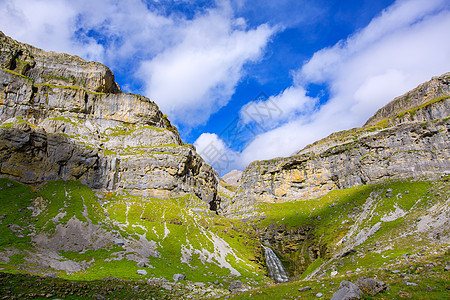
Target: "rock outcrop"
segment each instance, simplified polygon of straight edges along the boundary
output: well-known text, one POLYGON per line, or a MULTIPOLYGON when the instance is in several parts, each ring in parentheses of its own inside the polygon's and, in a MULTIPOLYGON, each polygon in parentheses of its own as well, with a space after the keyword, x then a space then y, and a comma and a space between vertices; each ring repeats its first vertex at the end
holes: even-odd
POLYGON ((353 300, 360 299, 360 297, 363 294, 359 287, 352 283, 346 280, 342 281, 339 287, 339 290, 335 293, 331 299, 334 300, 353 300))
POLYGON ((182 142, 178 132, 153 102, 143 96, 123 93, 115 82, 113 73, 104 65, 93 62, 87 62, 76 56, 47 52, 13 40, 0 32, 0 176, 31 184, 39 184, 49 180, 78 180, 92 188, 113 191, 125 190, 131 194, 162 198, 167 198, 192 193, 209 203, 212 209, 218 209, 217 189, 217 174, 195 151, 194 147, 182 142))
POLYGON ((77 56, 52 52, 47 52, 29 45, 18 42, 0 32, 0 68, 12 71, 30 78, 34 84, 47 84, 61 86, 82 87, 94 92, 107 93, 120 93, 121 91, 114 79, 113 73, 105 66, 99 63, 86 61, 77 56))
POLYGON ((391 124, 402 123, 409 121, 418 121, 420 122, 447 117, 449 109, 449 101, 435 101, 450 96, 450 72, 437 77, 434 77, 429 81, 420 85, 416 88, 399 97, 396 98, 380 109, 366 122, 365 126, 373 125, 384 120, 390 121, 391 124), (440 105, 430 106, 424 110, 417 110, 416 108, 431 102, 439 102, 440 105))
POLYGON ((360 288, 362 292, 372 297, 379 293, 384 291, 387 289, 387 285, 382 281, 377 279, 362 277, 358 278, 358 279, 355 284, 360 288))
POLYGON ((241 214, 251 211, 253 206, 260 201, 267 202, 279 202, 311 199, 322 196, 335 189, 343 189, 365 184, 372 184, 388 179, 440 175, 450 169, 449 129, 450 125, 448 116, 450 111, 450 72, 433 79, 401 97, 395 99, 384 108, 380 109, 367 123, 364 127, 336 133, 307 147, 291 157, 253 162, 245 169, 237 192, 233 198, 234 204, 228 208, 228 214, 241 214))

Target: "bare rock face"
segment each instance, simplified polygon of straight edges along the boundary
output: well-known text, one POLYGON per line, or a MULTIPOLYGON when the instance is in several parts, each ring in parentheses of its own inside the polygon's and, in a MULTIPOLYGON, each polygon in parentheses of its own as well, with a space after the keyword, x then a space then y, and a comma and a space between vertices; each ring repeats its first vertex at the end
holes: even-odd
POLYGON ((424 121, 432 119, 442 118, 446 117, 445 112, 449 110, 449 101, 439 103, 447 107, 445 109, 434 106, 430 106, 428 110, 421 110, 419 114, 411 113, 413 109, 431 101, 434 101, 439 98, 447 98, 450 94, 450 72, 437 77, 434 77, 429 81, 420 85, 416 88, 401 96, 396 98, 379 110, 367 121, 365 125, 373 125, 386 119, 393 119, 394 123, 409 121, 424 121))
POLYGON ((92 188, 114 191, 125 190, 132 194, 163 198, 175 197, 190 193, 195 194, 215 208, 219 206, 217 197, 217 174, 195 151, 195 147, 183 143, 176 129, 162 113, 154 102, 142 96, 123 93, 115 82, 113 73, 104 65, 93 62, 87 62, 76 56, 47 52, 15 41, 0 32, 0 176, 31 184, 37 184, 50 180, 78 180, 92 188))
POLYGON ((244 292, 249 290, 249 288, 244 284, 241 281, 237 280, 232 282, 231 282, 229 286, 229 291, 233 293, 244 292))
MULTIPOLYGON (((450 125, 448 116, 450 111, 450 74, 447 73, 424 84, 407 94, 415 107, 407 106, 404 110, 399 107, 382 109, 364 127, 336 133, 307 147, 295 155, 285 158, 277 158, 272 160, 252 162, 244 171, 240 184, 227 213, 231 215, 237 215, 251 211, 252 207, 260 201, 269 202, 279 202, 311 199, 322 196, 335 189, 343 189, 365 184, 371 184, 388 179, 428 176, 439 176, 450 169, 449 129, 450 125), (413 94, 417 99, 413 101, 413 94), (385 119, 379 120, 384 115, 385 119)), ((407 95, 387 105, 391 107, 403 102, 407 95)))
POLYGON ((109 179, 101 177, 108 172, 108 160, 95 151, 76 144, 70 141, 67 137, 52 133, 48 134, 42 129, 33 130, 28 123, 20 123, 10 128, 0 128, 0 159, 1 165, 0 174, 4 177, 12 178, 28 184, 35 184, 50 180, 62 179, 69 180, 80 180, 81 182, 94 188, 102 188, 109 179))
POLYGON ((114 79, 113 73, 105 66, 99 63, 93 62, 87 62, 77 56, 52 52, 47 52, 29 45, 18 42, 0 32, 0 68, 12 71, 31 78, 35 84, 44 84, 64 86, 82 87, 95 92, 110 93, 120 93, 121 91, 114 79))

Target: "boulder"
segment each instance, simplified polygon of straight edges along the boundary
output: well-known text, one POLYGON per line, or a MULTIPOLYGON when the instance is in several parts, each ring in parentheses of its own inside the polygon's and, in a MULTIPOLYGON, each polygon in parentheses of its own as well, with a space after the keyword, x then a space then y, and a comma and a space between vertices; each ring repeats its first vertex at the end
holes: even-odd
POLYGON ((125 241, 123 239, 115 238, 113 240, 114 244, 119 245, 117 246, 121 246, 125 244, 125 241))
POLYGON ((176 282, 183 280, 187 279, 185 278, 187 277, 183 274, 174 274, 173 276, 173 280, 176 282))
POLYGON ((366 294, 370 296, 374 296, 379 293, 384 291, 387 289, 387 285, 382 281, 375 279, 363 277, 359 277, 355 284, 362 290, 364 294, 366 294))
POLYGON ((399 298, 403 298, 407 299, 412 298, 412 295, 404 291, 400 290, 398 293, 399 298))
POLYGON ((360 288, 356 285, 348 281, 342 281, 337 292, 335 293, 331 299, 332 300, 349 300, 360 299, 360 297, 363 293, 360 288))
POLYGON ((233 293, 242 292, 248 291, 250 289, 240 281, 238 280, 235 281, 231 282, 229 286, 229 291, 233 293))

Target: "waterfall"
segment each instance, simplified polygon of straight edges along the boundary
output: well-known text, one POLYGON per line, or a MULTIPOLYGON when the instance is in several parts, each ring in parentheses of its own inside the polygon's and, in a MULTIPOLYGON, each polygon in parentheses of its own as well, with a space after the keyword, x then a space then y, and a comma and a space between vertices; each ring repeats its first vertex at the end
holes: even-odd
POLYGON ((268 247, 262 245, 262 246, 265 250, 266 265, 267 265, 269 277, 273 279, 274 281, 278 283, 287 282, 288 278, 283 266, 281 262, 272 249, 268 247))

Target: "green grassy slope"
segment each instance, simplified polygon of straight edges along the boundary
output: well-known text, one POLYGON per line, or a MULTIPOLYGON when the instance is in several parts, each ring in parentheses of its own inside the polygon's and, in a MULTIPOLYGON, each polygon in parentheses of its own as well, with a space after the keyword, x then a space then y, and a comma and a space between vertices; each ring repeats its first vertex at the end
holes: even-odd
MULTIPOLYGON (((55 273, 60 279, 49 279, 55 284, 92 285, 95 290, 101 279, 113 276, 122 280, 105 285, 112 291, 101 290, 108 295, 138 295, 132 286, 155 277, 172 281, 173 274, 182 273, 188 277, 172 290, 166 290, 160 287, 149 288, 145 295, 208 297, 227 294, 228 283, 239 279, 256 290, 233 296, 239 299, 294 298, 316 298, 316 293, 320 292, 330 299, 343 279, 354 281, 360 276, 376 277, 390 284, 391 289, 373 299, 391 299, 408 292, 413 298, 420 299, 426 294, 429 299, 440 299, 448 293, 449 272, 442 271, 449 258, 449 206, 450 184, 448 176, 433 181, 419 179, 386 182, 379 184, 334 191, 325 196, 313 200, 273 204, 262 204, 257 208, 261 217, 245 222, 223 218, 208 211, 207 205, 192 195, 171 199, 151 199, 120 193, 97 193, 79 183, 56 181, 34 188, 6 179, 0 179, 0 271, 16 275, 2 275, 0 285, 7 283, 12 289, 25 279, 41 287, 40 278, 22 274, 42 274, 55 273), (278 239, 278 244, 273 246, 291 273, 292 283, 264 286, 269 284, 261 255, 260 238, 267 228, 283 231, 287 238, 278 239), (289 239, 289 233, 300 228, 309 228, 307 237, 300 242, 289 239), (207 283, 200 294, 185 289, 195 282, 207 283), (43 254, 43 249, 58 255, 52 259, 43 254), (300 293, 297 289, 307 285, 313 288, 309 291, 300 293), (75 238, 84 232, 88 242, 75 238), (75 267, 69 270, 60 267, 59 263, 75 267), (137 261, 143 261, 148 267, 137 267, 137 261), (419 286, 406 286, 405 281, 412 281, 419 286), (147 270, 147 276, 136 273, 140 269, 147 270)), ((44 293, 32 284, 26 291, 33 293, 44 293)))
POLYGON ((430 256, 425 255, 413 262, 396 264, 391 266, 391 268, 372 269, 353 274, 349 274, 333 277, 328 277, 317 280, 305 280, 292 282, 255 289, 251 291, 234 295, 226 299, 330 299, 338 289, 341 281, 346 280, 355 283, 360 276, 381 280, 388 284, 388 290, 373 296, 364 295, 361 299, 402 299, 404 298, 422 300, 420 299, 433 299, 437 300, 448 299, 450 284, 450 277, 449 272, 444 271, 444 267, 450 258, 450 253, 447 249, 447 252, 439 252, 430 256), (305 287, 312 287, 307 291, 300 291, 298 290, 305 287), (407 285, 407 281, 418 285, 414 286, 407 285), (322 293, 322 297, 318 298, 317 293, 322 293))
POLYGON ((219 289, 226 289, 231 281, 239 279, 255 287, 268 281, 255 259, 257 241, 248 234, 242 232, 237 225, 210 212, 207 204, 192 195, 171 199, 152 199, 129 195, 123 192, 115 194, 98 194, 80 183, 57 181, 35 188, 7 179, 0 179, 0 271, 11 273, 49 274, 54 272, 58 277, 73 280, 95 280, 112 276, 118 278, 137 281, 152 278, 161 278, 171 281, 174 274, 180 273, 186 275, 184 284, 196 282, 213 283, 219 289), (148 275, 139 275, 136 270, 145 270, 148 275), (144 262, 147 267, 138 267, 137 262, 144 262))
MULTIPOLYGON (((450 185, 448 176, 444 176, 440 180, 432 181, 418 179, 414 180, 391 181, 380 184, 335 191, 323 197, 308 201, 291 202, 279 204, 262 204, 259 210, 268 216, 264 220, 255 221, 254 225, 264 228, 273 224, 282 229, 293 229, 307 225, 313 228, 303 246, 295 253, 277 253, 289 264, 303 264, 303 273, 297 277, 298 281, 258 289, 232 297, 232 299, 265 299, 272 297, 279 299, 293 299, 297 297, 304 299, 317 299, 316 294, 320 292, 327 300, 338 290, 339 283, 343 280, 355 281, 360 276, 376 278, 383 280, 390 285, 390 290, 369 299, 394 299, 410 296, 414 299, 446 299, 450 286, 450 272, 444 271, 444 267, 449 264, 450 254, 449 236, 450 226, 450 185), (319 245, 325 249, 317 259, 312 260, 303 249, 312 245, 319 245), (311 291, 299 292, 298 288, 311 285, 311 291), (406 282, 416 283, 418 286, 407 286, 406 282), (370 232, 374 234, 360 234, 370 232)), ((289 244, 289 239, 280 243, 289 244)))

